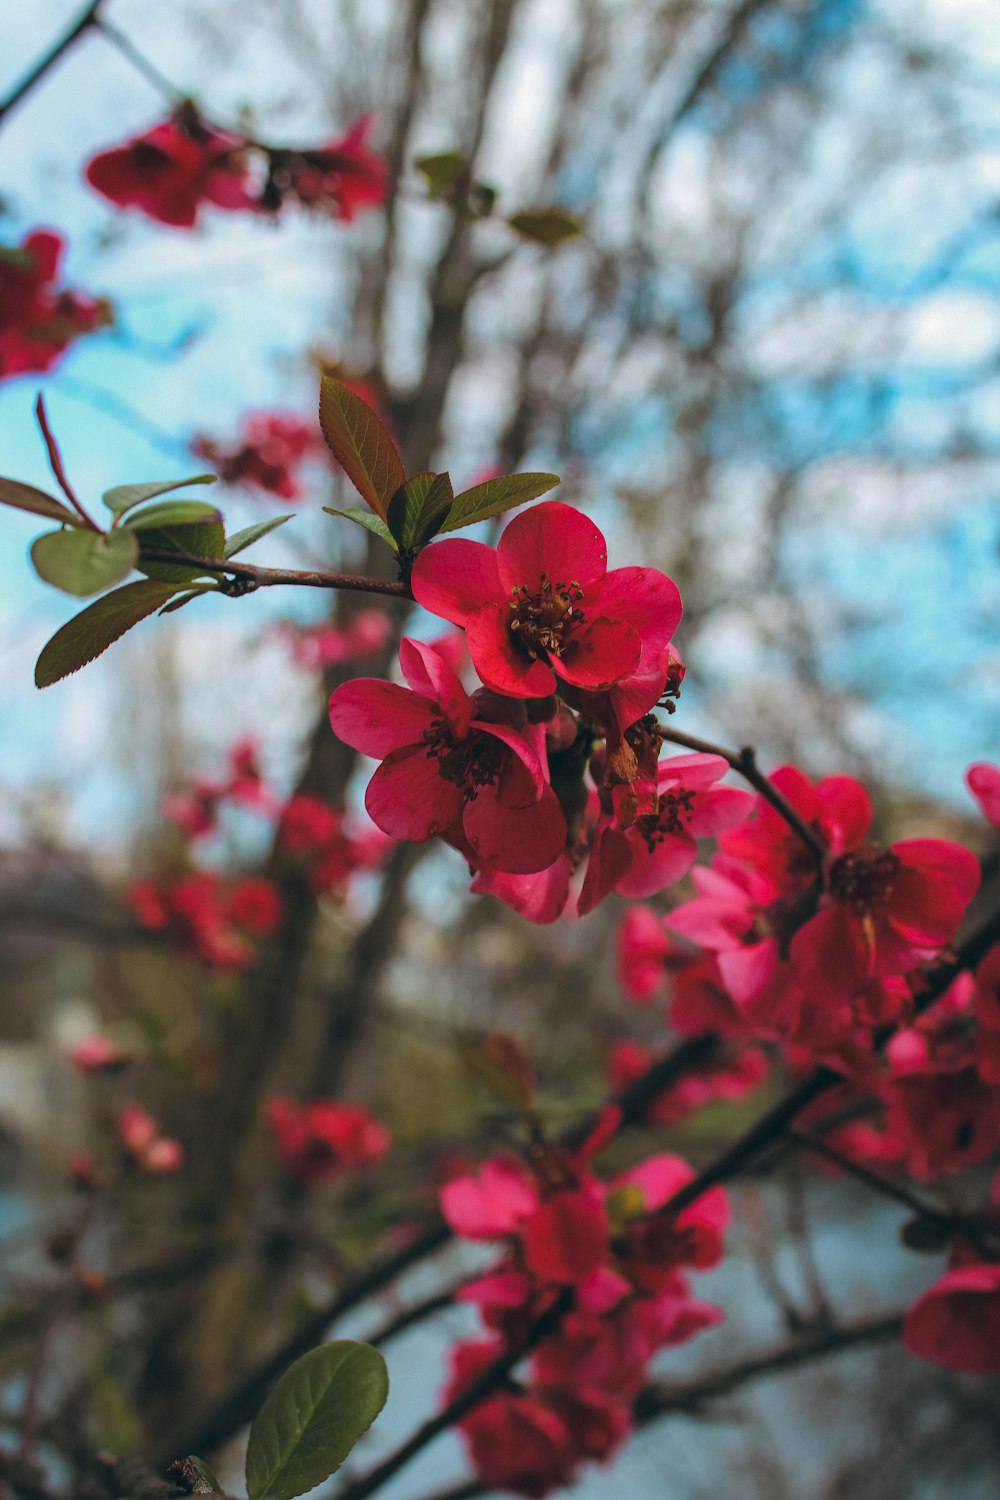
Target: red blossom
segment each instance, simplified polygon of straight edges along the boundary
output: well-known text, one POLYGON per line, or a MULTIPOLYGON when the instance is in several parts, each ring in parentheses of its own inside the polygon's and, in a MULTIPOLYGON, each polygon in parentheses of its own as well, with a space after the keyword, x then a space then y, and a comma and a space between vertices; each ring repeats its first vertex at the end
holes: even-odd
POLYGON ((122 146, 97 154, 88 164, 84 175, 92 187, 119 207, 136 209, 160 223, 185 228, 193 227, 205 203, 227 210, 249 209, 255 204, 248 191, 247 141, 243 137, 221 130, 204 120, 190 102, 184 103, 173 115, 122 146))
POLYGON ((323 451, 316 421, 285 413, 256 413, 245 416, 241 435, 228 445, 203 436, 196 437, 191 446, 195 455, 213 466, 225 484, 246 486, 288 504, 300 499, 303 491, 302 470, 306 462, 323 451))
POLYGON ((969 790, 977 802, 985 818, 996 827, 1000 827, 1000 766, 991 763, 979 762, 970 766, 966 772, 965 780, 969 790))
POLYGON ((528 873, 548 867, 565 843, 565 820, 547 779, 543 727, 530 725, 520 708, 482 692, 470 697, 453 671, 430 646, 403 639, 399 661, 409 688, 376 679, 356 679, 337 688, 330 699, 330 717, 335 734, 355 749, 382 760, 366 791, 365 805, 374 822, 392 837, 420 842, 441 834, 468 845, 482 865, 512 873, 528 873))
POLYGON ((908 1311, 903 1325, 903 1342, 912 1354, 955 1370, 981 1374, 1000 1371, 1000 1264, 968 1264, 948 1271, 929 1288, 908 1311))
POLYGON ((265 1105, 265 1117, 273 1135, 277 1153, 287 1170, 305 1185, 314 1186, 334 1180, 346 1171, 371 1164, 385 1154, 389 1145, 389 1132, 370 1112, 361 1106, 322 1099, 301 1106, 287 1098, 276 1095, 265 1105))
POLYGON ((681 616, 680 597, 673 582, 651 568, 624 568, 608 574, 605 537, 584 514, 560 502, 544 502, 515 517, 506 528, 496 550, 471 540, 445 540, 425 549, 418 558, 411 578, 415 598, 429 611, 464 627, 470 656, 483 682, 495 691, 519 698, 544 697, 554 692, 560 680, 592 693, 609 689, 639 669, 644 630, 653 631, 662 651, 681 616))
POLYGON ((0 247, 0 378, 50 370, 74 339, 109 323, 112 316, 109 303, 57 286, 59 267, 65 244, 61 236, 49 230, 35 230, 17 248, 0 247))
POLYGON ((182 1166, 184 1158, 183 1148, 177 1140, 159 1135, 158 1123, 144 1110, 135 1104, 124 1106, 117 1117, 117 1134, 129 1157, 138 1168, 150 1175, 165 1175, 175 1172, 182 1166))
POLYGON ((360 210, 376 207, 385 201, 389 184, 386 161, 366 144, 374 118, 370 113, 358 119, 343 135, 320 146, 306 148, 282 155, 281 175, 277 184, 279 192, 290 192, 303 207, 323 209, 344 222, 352 222, 360 210))
POLYGON ((75 1068, 84 1073, 92 1073, 119 1070, 131 1060, 132 1053, 106 1036, 94 1034, 73 1045, 70 1051, 70 1056, 75 1068))

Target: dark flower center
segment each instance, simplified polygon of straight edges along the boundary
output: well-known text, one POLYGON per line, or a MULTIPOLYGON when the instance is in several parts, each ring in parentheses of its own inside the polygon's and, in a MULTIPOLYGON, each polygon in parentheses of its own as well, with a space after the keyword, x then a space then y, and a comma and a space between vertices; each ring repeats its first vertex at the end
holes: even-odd
POLYGON ((577 582, 550 582, 543 572, 540 587, 535 593, 519 585, 511 591, 509 630, 532 658, 545 660, 549 655, 559 659, 566 643, 564 638, 569 628, 582 623, 584 616, 579 607, 585 594, 577 582))
POLYGON ((829 879, 830 894, 834 899, 849 904, 856 915, 861 916, 885 906, 889 902, 901 864, 899 857, 891 851, 882 851, 874 846, 865 846, 841 856, 832 866, 829 879))
POLYGON ((690 824, 694 816, 696 792, 688 789, 677 789, 659 794, 659 810, 654 814, 645 814, 636 820, 635 827, 645 842, 650 853, 665 837, 683 831, 685 824, 690 824))
POLYGON ((437 758, 439 773, 443 779, 461 788, 471 802, 483 786, 495 786, 503 769, 506 747, 494 736, 474 731, 459 740, 445 720, 434 720, 422 736, 429 758, 437 758))

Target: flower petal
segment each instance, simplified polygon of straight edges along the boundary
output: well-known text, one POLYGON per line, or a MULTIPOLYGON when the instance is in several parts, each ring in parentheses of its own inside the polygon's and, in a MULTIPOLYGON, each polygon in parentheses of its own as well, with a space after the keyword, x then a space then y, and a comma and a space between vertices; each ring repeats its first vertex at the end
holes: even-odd
POLYGON ((330 723, 337 738, 364 754, 380 759, 406 745, 418 744, 437 713, 436 705, 427 698, 408 689, 381 679, 359 678, 343 684, 334 691, 330 700, 330 723))
POLYGON ((506 597, 518 586, 534 593, 545 580, 553 584, 575 583, 584 588, 605 576, 607 565, 606 540, 594 523, 581 512, 561 502, 548 501, 516 515, 502 534, 497 549, 497 562, 500 584, 506 597))
POLYGON ((423 744, 408 746, 389 755, 375 772, 366 791, 365 806, 373 821, 384 831, 396 839, 421 842, 441 833, 457 820, 462 810, 464 795, 461 789, 441 776, 436 758, 428 754, 423 744))
POLYGON ((496 551, 485 544, 464 539, 445 539, 423 549, 414 565, 411 581, 414 598, 429 612, 463 626, 468 616, 485 602, 506 603, 506 595, 499 582, 496 551))
POLYGON ((466 641, 473 664, 485 684, 496 692, 515 697, 546 697, 556 689, 556 677, 544 662, 533 659, 513 642, 508 627, 508 613, 506 608, 490 603, 481 606, 469 614, 466 621, 466 641))

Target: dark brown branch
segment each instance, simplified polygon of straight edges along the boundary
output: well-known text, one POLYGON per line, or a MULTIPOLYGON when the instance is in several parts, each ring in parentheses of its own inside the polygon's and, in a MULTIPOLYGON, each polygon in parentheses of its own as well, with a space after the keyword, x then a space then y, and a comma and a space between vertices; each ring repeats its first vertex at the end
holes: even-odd
POLYGON ((208 557, 173 549, 143 546, 142 557, 151 561, 190 565, 206 573, 226 575, 232 580, 242 581, 250 587, 228 586, 223 582, 222 591, 235 594, 254 591, 261 586, 290 585, 336 590, 368 592, 409 599, 413 597, 409 586, 400 582, 375 577, 336 572, 326 572, 268 568, 232 560, 208 557))
POLYGON ((104 0, 93 0, 69 29, 37 63, 0 105, 0 122, 40 83, 49 71, 75 42, 97 23, 98 15, 104 0))

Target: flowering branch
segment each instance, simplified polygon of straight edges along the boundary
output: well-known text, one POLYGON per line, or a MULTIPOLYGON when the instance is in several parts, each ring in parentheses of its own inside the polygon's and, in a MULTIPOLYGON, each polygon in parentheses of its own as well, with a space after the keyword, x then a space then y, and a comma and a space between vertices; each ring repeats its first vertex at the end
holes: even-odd
POLYGON ((752 785, 794 831, 819 862, 826 856, 826 849, 822 840, 800 817, 790 803, 767 776, 758 769, 754 747, 744 746, 738 751, 732 751, 700 738, 661 725, 659 735, 662 740, 677 744, 696 752, 718 755, 725 759, 733 769, 752 785))
MULTIPOLYGON (((160 1461, 164 1466, 180 1452, 210 1453, 240 1429, 255 1414, 263 1395, 284 1369, 294 1360, 323 1340, 338 1320, 416 1264, 443 1249, 454 1237, 451 1229, 442 1217, 436 1217, 418 1238, 400 1250, 373 1265, 307 1318, 288 1339, 240 1382, 160 1461)), ((612 1101, 621 1109, 620 1130, 639 1123, 650 1101, 684 1073, 706 1062, 718 1048, 718 1039, 708 1033, 685 1040, 612 1101)), ((597 1118, 592 1117, 568 1135, 565 1145, 571 1147, 587 1137, 597 1118)))
POLYGON ((556 1330, 572 1301, 572 1289, 565 1289, 547 1311, 535 1321, 523 1340, 490 1365, 475 1379, 454 1397, 433 1417, 429 1419, 407 1440, 365 1475, 338 1492, 336 1500, 364 1500, 403 1468, 438 1436, 452 1426, 504 1385, 516 1365, 545 1338, 556 1330))

